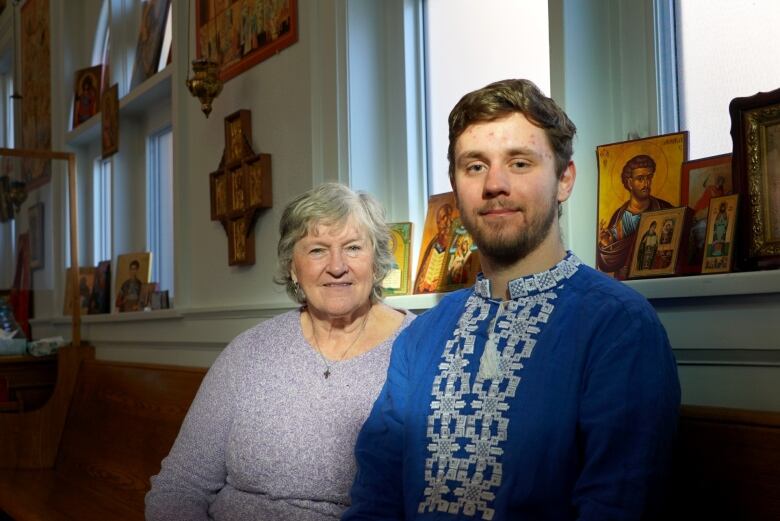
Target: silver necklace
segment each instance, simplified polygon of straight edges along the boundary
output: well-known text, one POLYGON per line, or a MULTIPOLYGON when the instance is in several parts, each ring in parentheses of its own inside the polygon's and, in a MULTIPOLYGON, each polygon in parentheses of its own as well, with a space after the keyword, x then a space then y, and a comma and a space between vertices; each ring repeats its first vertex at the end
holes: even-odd
MULTIPOLYGON (((312 330, 312 334, 317 351, 326 367, 325 371, 323 373, 324 378, 328 379, 331 374, 330 368, 330 364, 321 350, 317 336, 314 322, 310 314, 310 318, 312 330)), ((366 325, 370 311, 369 309, 360 327, 359 332, 342 354, 338 361, 341 362, 356 343, 359 338, 361 337, 366 325)))

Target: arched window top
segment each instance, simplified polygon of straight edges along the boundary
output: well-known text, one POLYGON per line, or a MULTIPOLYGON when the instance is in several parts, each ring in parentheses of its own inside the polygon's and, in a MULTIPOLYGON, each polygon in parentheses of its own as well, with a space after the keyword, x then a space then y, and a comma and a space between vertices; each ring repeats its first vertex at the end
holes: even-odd
POLYGON ((94 65, 107 64, 110 37, 109 18, 109 0, 103 0, 101 6, 100 12, 97 23, 93 45, 91 64, 94 65))

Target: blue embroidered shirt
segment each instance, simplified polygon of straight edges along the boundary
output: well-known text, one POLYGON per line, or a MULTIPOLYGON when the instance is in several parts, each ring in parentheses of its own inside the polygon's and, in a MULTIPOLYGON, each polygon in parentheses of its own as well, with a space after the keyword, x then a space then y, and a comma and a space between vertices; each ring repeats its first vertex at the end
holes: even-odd
POLYGON ((675 361, 665 332, 649 302, 630 288, 593 270, 571 253, 550 270, 509 282, 509 300, 491 299, 490 282, 480 277, 473 288, 448 295, 435 307, 421 316, 401 334, 394 345, 386 383, 358 437, 356 448, 358 471, 352 490, 352 506, 341 519, 352 521, 361 519, 582 520, 638 519, 657 505, 676 427, 680 393, 675 361))

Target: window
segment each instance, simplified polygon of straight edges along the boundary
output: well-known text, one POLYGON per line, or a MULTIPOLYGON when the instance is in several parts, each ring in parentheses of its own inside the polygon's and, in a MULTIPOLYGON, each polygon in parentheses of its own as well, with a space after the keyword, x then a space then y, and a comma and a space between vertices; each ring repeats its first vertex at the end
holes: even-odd
POLYGON ((166 17, 166 22, 161 50, 157 70, 158 72, 162 70, 167 66, 168 58, 171 53, 172 41, 172 10, 173 6, 171 2, 166 17))
POLYGON ((173 226, 173 194, 172 129, 169 127, 149 136, 147 150, 148 163, 147 168, 147 193, 146 197, 147 219, 147 240, 148 248, 152 253, 152 278, 158 282, 161 290, 168 290, 170 298, 173 294, 174 239, 173 226))
POLYGON ((774 35, 780 16, 780 4, 775 0, 754 0, 750 2, 734 2, 730 0, 713 0, 702 2, 675 0, 677 61, 680 128, 689 131, 689 157, 693 159, 731 152, 732 148, 728 107, 730 100, 736 97, 750 96, 760 91, 774 90, 780 86, 780 69, 777 65, 777 58, 780 54, 780 40, 774 35))
POLYGON ((92 203, 93 213, 93 262, 96 266, 101 260, 112 260, 112 206, 111 202, 112 192, 112 164, 111 159, 98 159, 94 161, 93 176, 93 199, 92 203))
POLYGON ((548 4, 547 0, 482 0, 476 9, 473 0, 426 0, 424 4, 426 89, 428 158, 428 186, 430 195, 450 191, 447 156, 448 140, 447 119, 449 112, 462 95, 494 81, 509 78, 526 78, 532 80, 546 94, 550 95, 550 78, 548 4))
POLYGON ((98 20, 93 43, 92 56, 91 65, 103 64, 106 68, 109 64, 108 60, 110 44, 109 9, 108 0, 103 0, 98 20))

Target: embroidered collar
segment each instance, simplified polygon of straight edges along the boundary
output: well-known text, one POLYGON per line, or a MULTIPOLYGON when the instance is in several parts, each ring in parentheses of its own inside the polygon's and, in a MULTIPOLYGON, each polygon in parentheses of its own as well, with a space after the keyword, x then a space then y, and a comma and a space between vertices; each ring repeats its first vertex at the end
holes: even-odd
MULTIPOLYGON (((579 266, 583 262, 569 250, 564 258, 554 266, 548 270, 511 280, 508 285, 510 299, 516 299, 530 294, 548 290, 558 285, 561 281, 569 278, 577 272, 579 266)), ((481 272, 477 278, 474 288, 475 293, 482 298, 491 299, 491 282, 481 272)))

